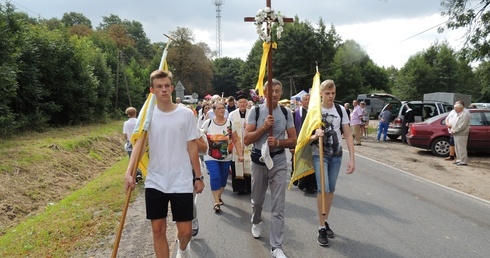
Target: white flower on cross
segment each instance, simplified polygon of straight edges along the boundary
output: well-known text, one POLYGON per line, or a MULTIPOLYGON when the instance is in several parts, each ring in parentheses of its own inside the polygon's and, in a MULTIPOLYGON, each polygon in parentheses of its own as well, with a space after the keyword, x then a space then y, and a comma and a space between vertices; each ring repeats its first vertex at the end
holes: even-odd
POLYGON ((278 23, 278 28, 277 26, 276 33, 277 39, 281 39, 281 33, 284 31, 283 26, 284 25, 283 16, 280 12, 275 13, 274 10, 267 6, 264 10, 259 9, 255 17, 256 32, 263 41, 269 42, 272 40, 272 36, 268 35, 267 31, 272 31, 272 24, 276 22, 278 23), (262 23, 266 23, 266 27, 264 28, 262 23))

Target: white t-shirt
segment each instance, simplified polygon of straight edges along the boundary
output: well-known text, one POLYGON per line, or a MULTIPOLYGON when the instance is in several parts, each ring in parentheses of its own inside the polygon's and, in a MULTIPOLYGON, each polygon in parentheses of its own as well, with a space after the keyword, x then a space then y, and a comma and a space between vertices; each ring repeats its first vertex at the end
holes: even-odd
MULTIPOLYGON (((457 113, 454 109, 452 110, 451 110, 446 119, 447 123, 451 125, 452 126, 454 126, 458 119, 458 117, 457 113)), ((451 130, 448 128, 449 133, 451 133, 451 130)))
POLYGON ((203 156, 204 161, 210 160, 223 161, 232 161, 232 152, 233 148, 232 141, 232 131, 231 124, 230 120, 226 120, 224 124, 220 125, 216 124, 213 119, 208 119, 203 123, 202 128, 207 137, 208 143, 209 148, 207 154, 203 156))
POLYGON ((126 136, 126 140, 129 141, 130 141, 131 136, 133 132, 137 122, 137 118, 129 118, 128 120, 124 122, 123 129, 123 134, 127 135, 126 136))
POLYGON ((150 126, 148 130, 149 158, 150 158, 147 177, 145 183, 145 188, 153 188, 165 193, 193 193, 193 179, 192 166, 187 148, 187 142, 196 139, 200 137, 199 132, 195 123, 195 117, 193 111, 183 106, 178 105, 176 109, 170 112, 163 112, 155 106, 150 126))
MULTIPOLYGON (((346 112, 344 107, 340 106, 343 114, 342 121, 334 105, 332 108, 327 109, 322 107, 322 117, 323 127, 325 131, 323 139, 324 153, 323 155, 327 157, 337 157, 342 155, 342 138, 340 128, 341 124, 349 124, 349 119, 346 112)), ((319 155, 318 145, 313 144, 312 149, 312 155, 319 155)))
POLYGON ((131 140, 131 136, 133 132, 137 122, 137 118, 129 118, 128 120, 124 122, 123 129, 123 134, 125 134, 126 138, 126 142, 124 146, 125 150, 129 152, 130 151, 132 151, 132 146, 130 140, 131 140))

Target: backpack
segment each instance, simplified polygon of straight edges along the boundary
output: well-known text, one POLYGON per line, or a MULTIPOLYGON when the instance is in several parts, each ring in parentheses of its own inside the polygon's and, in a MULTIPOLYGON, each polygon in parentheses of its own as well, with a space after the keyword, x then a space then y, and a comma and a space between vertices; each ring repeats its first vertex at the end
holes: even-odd
POLYGON ((343 117, 343 113, 341 108, 339 104, 335 103, 334 104, 334 105, 340 117, 340 128, 341 134, 343 134, 342 121, 343 117))
MULTIPOLYGON (((284 106, 280 105, 279 105, 286 119, 286 123, 288 119, 287 109, 284 106)), ((256 107, 255 105, 256 125, 257 125, 260 110, 259 109, 259 105, 257 105, 256 107)))

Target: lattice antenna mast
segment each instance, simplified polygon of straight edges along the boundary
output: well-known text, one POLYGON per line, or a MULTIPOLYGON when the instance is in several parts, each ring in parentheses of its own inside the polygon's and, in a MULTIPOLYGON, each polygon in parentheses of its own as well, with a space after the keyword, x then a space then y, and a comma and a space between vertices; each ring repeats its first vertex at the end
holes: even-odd
POLYGON ((221 7, 225 2, 225 0, 212 0, 212 2, 216 7, 216 45, 217 57, 221 57, 222 53, 222 45, 221 26, 221 7))

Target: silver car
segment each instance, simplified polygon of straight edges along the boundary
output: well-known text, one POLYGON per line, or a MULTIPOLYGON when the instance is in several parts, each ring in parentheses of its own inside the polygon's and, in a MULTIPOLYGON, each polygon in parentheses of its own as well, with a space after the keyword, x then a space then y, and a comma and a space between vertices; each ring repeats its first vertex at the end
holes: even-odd
POLYGON ((394 140, 401 136, 402 132, 402 127, 403 117, 408 109, 408 102, 414 112, 415 122, 421 122, 427 119, 443 113, 448 112, 453 109, 453 105, 445 102, 431 101, 402 101, 400 102, 395 102, 387 104, 383 109, 383 112, 387 105, 392 105, 392 117, 391 122, 389 126, 387 135, 390 139, 394 140))

